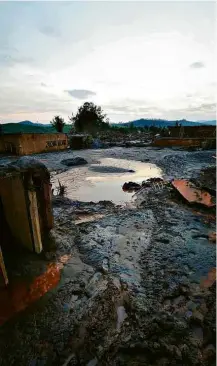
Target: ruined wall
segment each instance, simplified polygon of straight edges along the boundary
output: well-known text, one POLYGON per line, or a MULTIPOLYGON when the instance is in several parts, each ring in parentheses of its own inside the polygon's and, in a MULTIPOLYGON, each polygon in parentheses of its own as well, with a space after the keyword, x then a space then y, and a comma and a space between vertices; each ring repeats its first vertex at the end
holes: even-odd
POLYGON ((0 152, 7 152, 19 155, 26 155, 35 153, 55 151, 62 150, 66 149, 68 145, 67 135, 63 133, 58 133, 54 134, 7 134, 0 136, 0 152))
POLYGON ((3 153, 8 153, 15 154, 19 155, 20 151, 21 137, 23 135, 19 134, 6 134, 0 136, 0 152, 3 153))
POLYGON ((33 250, 32 239, 29 222, 28 212, 27 210, 25 193, 22 178, 20 174, 10 174, 6 177, 0 177, 0 195, 3 206, 5 217, 12 235, 17 241, 19 243, 23 245, 27 248, 32 251, 33 250))
POLYGON ((193 138, 204 138, 209 137, 211 138, 216 136, 216 126, 193 126, 179 127, 173 126, 175 127, 169 127, 170 135, 172 137, 179 137, 181 132, 183 131, 183 137, 188 138, 186 137, 193 138))
MULTIPOLYGON (((183 139, 175 138, 162 138, 160 139, 155 139, 157 140, 153 141, 152 146, 167 147, 179 146, 184 147, 206 147, 204 146, 203 146, 205 142, 204 139, 196 138, 181 138, 183 139)), ((210 148, 215 148, 216 140, 214 139, 207 139, 207 143, 208 143, 210 148)))

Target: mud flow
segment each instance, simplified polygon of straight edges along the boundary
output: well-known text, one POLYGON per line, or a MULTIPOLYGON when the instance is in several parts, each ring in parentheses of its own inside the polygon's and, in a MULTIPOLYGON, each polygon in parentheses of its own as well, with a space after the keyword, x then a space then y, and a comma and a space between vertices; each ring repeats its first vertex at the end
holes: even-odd
POLYGON ((39 255, 20 250, 5 250, 9 279, 9 286, 0 290, 0 366, 76 365, 89 366, 149 365, 199 365, 204 366, 215 365, 215 336, 216 247, 215 208, 215 162, 213 150, 187 152, 182 150, 143 148, 112 148, 108 149, 42 154, 34 156, 45 164, 52 175, 54 227, 44 241, 44 251, 39 255), (85 165, 66 166, 61 161, 78 157, 87 160, 85 165), (65 186, 64 195, 57 195, 59 183, 65 186), (206 199, 200 199, 198 192, 207 192, 206 199))

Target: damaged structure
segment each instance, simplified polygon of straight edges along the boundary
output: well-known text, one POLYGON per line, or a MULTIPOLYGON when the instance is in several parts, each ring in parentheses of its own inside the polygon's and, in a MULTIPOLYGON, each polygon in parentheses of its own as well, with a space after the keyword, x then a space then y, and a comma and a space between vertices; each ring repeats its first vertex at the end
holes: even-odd
POLYGON ((168 128, 169 132, 169 137, 165 137, 157 138, 152 142, 152 146, 159 147, 182 147, 193 148, 216 149, 216 126, 174 126, 168 128))
POLYGON ((10 153, 16 155, 21 155, 19 156, 25 155, 43 152, 47 152, 63 150, 67 149, 68 145, 68 139, 66 134, 62 133, 42 134, 44 133, 18 133, 16 134, 6 134, 0 135, 0 153, 10 153))
POLYGON ((33 252, 40 253, 43 248, 43 237, 53 226, 53 218, 51 202, 51 190, 50 175, 46 167, 40 162, 32 158, 23 157, 14 162, 0 167, 0 209, 1 241, 0 262, 1 274, 5 284, 9 283, 4 261, 4 247, 12 244, 12 249, 14 245, 20 245, 33 252))

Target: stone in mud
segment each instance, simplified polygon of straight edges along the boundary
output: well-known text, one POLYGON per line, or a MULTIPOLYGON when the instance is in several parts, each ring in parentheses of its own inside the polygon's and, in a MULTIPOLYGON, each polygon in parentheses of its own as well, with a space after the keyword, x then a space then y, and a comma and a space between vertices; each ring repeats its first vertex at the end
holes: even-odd
POLYGON ((83 158, 79 157, 74 157, 76 158, 65 159, 61 161, 61 164, 68 166, 68 167, 75 166, 84 165, 89 163, 83 158))
POLYGON ((140 184, 133 182, 125 182, 122 188, 124 190, 122 191, 132 192, 137 191, 141 188, 140 184))
POLYGON ((196 323, 202 324, 203 323, 204 317, 202 313, 198 311, 194 311, 193 313, 192 320, 193 321, 196 323))
POLYGON ((207 345, 203 352, 203 356, 205 360, 206 358, 206 360, 210 358, 215 356, 216 352, 216 350, 213 344, 209 344, 208 347, 207 345))

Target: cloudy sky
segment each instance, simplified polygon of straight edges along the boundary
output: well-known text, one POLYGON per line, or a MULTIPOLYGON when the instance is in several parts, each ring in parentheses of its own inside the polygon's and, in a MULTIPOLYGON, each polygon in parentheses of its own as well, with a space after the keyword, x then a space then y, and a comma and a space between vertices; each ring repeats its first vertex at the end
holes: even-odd
POLYGON ((102 106, 111 121, 117 122, 150 117, 157 118, 202 120, 207 119, 215 119, 215 106, 216 81, 215 77, 216 21, 215 3, 207 1, 203 2, 146 2, 122 2, 0 2, 0 119, 3 123, 25 120, 49 122, 55 114, 61 115, 67 120, 68 116, 76 112, 78 107, 86 101, 92 101, 102 106))

